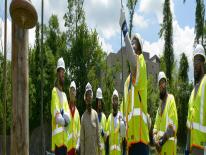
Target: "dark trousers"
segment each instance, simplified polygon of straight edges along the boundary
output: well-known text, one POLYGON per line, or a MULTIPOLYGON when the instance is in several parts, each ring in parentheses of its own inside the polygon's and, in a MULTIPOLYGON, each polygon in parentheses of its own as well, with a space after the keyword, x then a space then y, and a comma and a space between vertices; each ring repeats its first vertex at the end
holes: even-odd
POLYGON ((129 148, 129 155, 149 155, 149 146, 145 144, 140 142, 141 143, 132 144, 129 148))
POLYGON ((67 150, 66 146, 57 147, 56 145, 55 150, 55 155, 67 155, 67 150))

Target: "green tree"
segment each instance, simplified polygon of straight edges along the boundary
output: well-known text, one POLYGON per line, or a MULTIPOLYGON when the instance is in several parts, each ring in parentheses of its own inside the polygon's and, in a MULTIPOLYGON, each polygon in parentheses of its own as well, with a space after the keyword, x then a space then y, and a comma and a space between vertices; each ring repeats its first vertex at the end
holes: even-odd
POLYGON ((185 54, 186 53, 182 53, 180 60, 180 63, 178 76, 179 80, 180 80, 186 83, 188 82, 188 74, 189 66, 187 58, 185 54))
POLYGON ((129 36, 131 37, 132 30, 133 26, 133 18, 135 10, 136 5, 138 1, 139 0, 129 0, 127 1, 127 5, 129 12, 129 18, 130 16, 129 21, 129 36))
POLYGON ((170 6, 170 0, 165 0, 163 10, 163 23, 161 24, 161 28, 159 33, 160 37, 164 36, 164 42, 165 40, 164 47, 164 55, 163 53, 165 63, 166 71, 166 75, 169 80, 170 85, 171 84, 172 78, 172 71, 174 63, 173 43, 173 29, 172 25, 173 21, 172 18, 173 18, 171 13, 170 6))

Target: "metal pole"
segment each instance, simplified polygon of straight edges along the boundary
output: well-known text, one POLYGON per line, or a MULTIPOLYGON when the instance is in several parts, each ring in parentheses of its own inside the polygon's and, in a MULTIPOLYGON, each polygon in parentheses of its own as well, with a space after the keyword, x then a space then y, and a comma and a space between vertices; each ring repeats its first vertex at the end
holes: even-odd
POLYGON ((44 0, 42 0, 41 13, 41 132, 42 142, 41 140, 42 144, 42 155, 46 154, 45 153, 45 146, 44 131, 43 116, 43 103, 44 105, 43 100, 44 87, 43 78, 43 59, 44 53, 43 55, 44 50, 43 43, 43 27, 44 21, 43 23, 44 9, 44 0))
POLYGON ((5 23, 4 34, 4 67, 3 71, 4 75, 3 73, 4 77, 3 79, 4 83, 4 88, 3 93, 4 91, 3 99, 4 105, 3 108, 4 106, 3 110, 4 108, 3 112, 4 110, 3 115, 3 141, 4 139, 3 146, 3 155, 6 155, 6 116, 7 118, 6 113, 7 97, 7 93, 6 95, 7 91, 6 92, 7 88, 7 64, 6 66, 7 60, 6 61, 7 57, 7 0, 5 0, 5 14, 4 19, 5 21, 4 25, 5 23))

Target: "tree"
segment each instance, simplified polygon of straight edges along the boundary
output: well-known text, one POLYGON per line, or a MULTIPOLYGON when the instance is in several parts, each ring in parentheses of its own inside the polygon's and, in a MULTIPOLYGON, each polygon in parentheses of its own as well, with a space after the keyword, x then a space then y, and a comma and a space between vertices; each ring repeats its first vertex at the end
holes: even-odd
POLYGON ((172 24, 173 22, 172 18, 173 18, 171 13, 170 6, 170 0, 165 0, 164 4, 163 13, 163 23, 161 24, 161 28, 159 33, 160 37, 164 36, 164 42, 165 40, 164 47, 164 54, 163 54, 165 62, 166 71, 166 75, 169 80, 170 85, 171 84, 172 78, 172 72, 174 61, 173 44, 173 29, 172 24))
POLYGON ((63 18, 64 18, 65 22, 65 27, 67 27, 67 33, 66 31, 67 36, 67 40, 69 45, 71 45, 71 41, 74 36, 76 39, 78 32, 77 33, 78 29, 78 28, 85 20, 84 12, 83 7, 84 0, 68 0, 67 7, 68 11, 65 14, 63 18))
POLYGON ((189 68, 189 66, 187 58, 185 54, 183 53, 182 53, 180 61, 180 64, 178 76, 179 80, 180 80, 186 83, 188 82, 188 73, 187 75, 189 68))
MULTIPOLYGON (((196 33, 195 39, 195 43, 199 44, 200 42, 200 38, 201 40, 201 44, 203 44, 204 27, 204 21, 205 11, 204 0, 196 0, 196 4, 195 19, 195 35, 196 33)), ((184 4, 186 1, 187 0, 183 0, 184 4)))
POLYGON ((130 15, 129 24, 129 36, 131 37, 132 30, 133 26, 133 18, 135 10, 136 5, 138 1, 139 0, 128 0, 127 2, 127 6, 129 10, 129 17, 130 15))

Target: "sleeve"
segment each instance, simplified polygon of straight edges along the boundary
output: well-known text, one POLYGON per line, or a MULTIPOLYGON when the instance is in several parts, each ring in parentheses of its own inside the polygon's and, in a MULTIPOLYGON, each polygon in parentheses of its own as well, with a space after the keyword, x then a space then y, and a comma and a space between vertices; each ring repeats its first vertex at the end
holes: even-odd
POLYGON ((177 112, 175 100, 173 95, 172 97, 170 105, 171 103, 170 107, 169 118, 169 126, 170 124, 173 128, 173 130, 175 133, 176 134, 178 127, 178 121, 177 112))
POLYGON ((126 48, 126 53, 127 59, 129 62, 131 71, 134 76, 136 73, 136 54, 135 54, 130 40, 129 35, 128 33, 127 33, 124 39, 126 48))
POLYGON ((159 107, 156 113, 155 121, 153 131, 153 133, 157 131, 158 126, 159 122, 159 112, 160 108, 159 107))
POLYGON ((58 96, 56 91, 54 87, 52 91, 51 106, 51 114, 54 119, 55 117, 54 121, 55 119, 56 121, 56 114, 58 114, 60 113, 60 109, 57 103, 58 103, 58 96))
POLYGON ((80 149, 81 155, 85 155, 85 135, 84 122, 84 116, 83 118, 84 114, 81 119, 81 123, 80 136, 80 149))
POLYGON ((194 91, 194 88, 193 90, 190 97, 188 104, 188 112, 186 125, 189 130, 191 127, 191 121, 190 123, 191 119, 192 115, 191 117, 192 111, 192 105, 190 104, 192 104, 191 100, 193 99, 191 99, 193 95, 194 91))
POLYGON ((77 140, 76 149, 79 149, 80 145, 80 128, 81 130, 80 117, 78 112, 78 118, 77 131, 77 138, 78 136, 77 140))
POLYGON ((96 128, 97 138, 98 150, 100 150, 101 144, 100 139, 100 135, 99 124, 97 112, 96 114, 95 112, 96 116, 96 121, 97 127, 96 128))
POLYGON ((110 114, 106 122, 106 132, 109 137, 110 131, 109 132, 110 119, 110 114))

